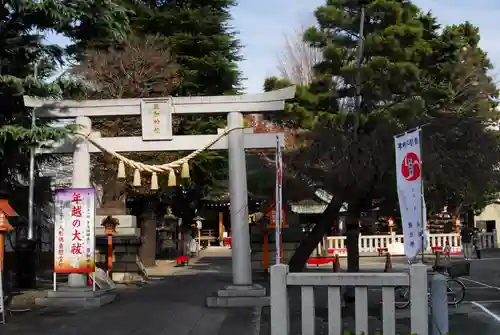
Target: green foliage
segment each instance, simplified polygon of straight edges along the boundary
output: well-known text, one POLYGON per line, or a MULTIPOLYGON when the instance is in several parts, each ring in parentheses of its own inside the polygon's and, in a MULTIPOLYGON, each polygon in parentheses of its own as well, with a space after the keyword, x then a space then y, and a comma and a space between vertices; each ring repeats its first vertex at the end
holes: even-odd
POLYGON ((236 64, 241 58, 239 54, 241 47, 239 42, 235 37, 235 33, 230 27, 230 10, 237 2, 233 0, 195 0, 148 2, 125 0, 131 10, 135 12, 131 19, 134 32, 146 35, 159 35, 166 38, 181 67, 183 82, 175 94, 180 96, 233 94, 238 92, 241 76, 236 64))
MULTIPOLYGON (((230 9, 237 3, 233 0, 187 0, 179 2, 166 1, 149 3, 130 0, 126 0, 129 6, 135 13, 131 20, 134 31, 138 34, 156 34, 166 39, 180 67, 180 76, 183 80, 172 95, 179 96, 218 95, 237 94, 240 89, 241 74, 237 67, 237 62, 241 59, 240 52, 241 46, 239 41, 235 38, 236 33, 230 28, 230 9)), ((177 128, 177 135, 216 133, 217 128, 225 127, 226 123, 225 117, 198 114, 183 116, 179 121, 177 128)), ((203 153, 196 159, 197 165, 205 171, 212 171, 211 161, 215 159, 222 168, 216 176, 211 173, 212 176, 223 179, 227 178, 227 162, 225 154, 203 153)), ((194 184, 200 194, 204 194, 209 191, 204 184, 194 184)), ((215 186, 217 178, 211 180, 203 178, 203 183, 215 186)))
MULTIPOLYGON (((0 40, 2 47, 0 54, 0 188, 12 193, 17 191, 27 179, 29 150, 30 146, 39 146, 49 141, 57 141, 68 135, 73 129, 62 127, 52 127, 49 121, 37 120, 37 126, 32 130, 31 123, 31 111, 24 108, 22 95, 57 98, 62 96, 66 87, 59 82, 48 82, 48 79, 65 60, 65 51, 56 45, 44 45, 44 32, 50 31, 61 33, 71 37, 79 36, 77 43, 88 43, 99 37, 114 41, 127 31, 127 17, 122 15, 123 20, 118 19, 121 15, 116 3, 108 0, 84 1, 64 1, 46 0, 38 3, 31 1, 4 1, 0 10, 0 17, 2 21, 0 40), (88 39, 80 33, 86 31, 88 39), (101 15, 94 15, 98 9, 101 15), (93 31, 89 30, 92 25, 93 31)), ((45 162, 45 158, 38 158, 37 163, 45 162)))

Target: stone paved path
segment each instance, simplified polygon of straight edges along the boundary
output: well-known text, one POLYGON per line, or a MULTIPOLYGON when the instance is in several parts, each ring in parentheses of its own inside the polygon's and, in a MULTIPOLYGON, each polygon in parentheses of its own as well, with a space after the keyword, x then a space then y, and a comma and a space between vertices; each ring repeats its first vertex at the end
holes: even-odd
POLYGON ((92 335, 100 333, 108 335, 129 335, 136 334, 161 335, 228 335, 232 334, 251 335, 255 330, 254 319, 258 313, 251 309, 230 310, 226 309, 209 309, 205 307, 205 298, 231 282, 230 251, 207 249, 201 256, 199 261, 169 276, 156 280, 137 290, 120 295, 114 303, 99 309, 83 311, 40 311, 11 317, 5 326, 0 325, 0 334, 5 335, 92 335))

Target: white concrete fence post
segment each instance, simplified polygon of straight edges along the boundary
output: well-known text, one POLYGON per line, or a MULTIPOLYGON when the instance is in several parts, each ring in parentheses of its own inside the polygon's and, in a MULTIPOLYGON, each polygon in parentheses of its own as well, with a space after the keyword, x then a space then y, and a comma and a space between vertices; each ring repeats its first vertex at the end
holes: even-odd
POLYGON ((427 267, 425 264, 415 264, 410 267, 410 280, 411 316, 411 334, 428 335, 428 303, 427 267))
POLYGON ((492 239, 492 248, 498 248, 500 246, 499 237, 500 237, 496 229, 493 230, 492 239))
POLYGON ((441 274, 434 274, 431 279, 431 297, 430 295, 431 303, 431 335, 438 335, 447 334, 449 331, 448 300, 447 293, 446 277, 441 274))
POLYGON ((271 278, 270 288, 271 330, 271 335, 289 335, 290 323, 289 314, 289 302, 287 286, 287 277, 289 270, 288 265, 282 264, 272 265, 270 270, 271 278))

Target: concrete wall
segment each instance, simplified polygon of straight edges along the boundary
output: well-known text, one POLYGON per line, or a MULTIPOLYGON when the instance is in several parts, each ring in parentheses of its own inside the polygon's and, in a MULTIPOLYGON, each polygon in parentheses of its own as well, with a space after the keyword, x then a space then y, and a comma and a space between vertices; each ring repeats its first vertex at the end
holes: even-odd
MULTIPOLYGON (((498 204, 494 203, 487 206, 485 208, 479 215, 474 217, 475 224, 478 221, 495 221, 496 228, 497 232, 499 232, 500 228, 500 204, 498 204)), ((498 233, 497 234, 497 246, 500 245, 500 233, 498 233)))
MULTIPOLYGON (((252 243, 251 247, 252 249, 251 259, 252 263, 252 270, 264 270, 264 258, 263 245, 259 243, 252 243)), ((288 263, 299 243, 294 242, 290 243, 284 242, 283 245, 283 259, 284 263, 288 263)), ((276 253, 275 245, 270 243, 269 248, 268 259, 269 261, 268 266, 275 265, 276 253)))
MULTIPOLYGON (((492 220, 496 221, 497 225, 500 225, 500 204, 491 204, 487 206, 486 206, 484 210, 482 211, 480 215, 474 217, 475 222, 476 221, 488 221, 492 220)), ((499 227, 497 227, 497 231, 499 227)))

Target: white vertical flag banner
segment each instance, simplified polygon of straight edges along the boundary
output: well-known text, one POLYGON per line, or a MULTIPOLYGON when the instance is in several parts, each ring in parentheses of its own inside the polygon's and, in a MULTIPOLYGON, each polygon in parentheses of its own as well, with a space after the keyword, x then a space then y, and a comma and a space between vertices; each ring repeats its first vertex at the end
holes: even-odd
POLYGON ((404 247, 405 255, 410 259, 414 259, 421 250, 422 244, 422 238, 425 222, 422 221, 423 215, 423 205, 421 157, 420 136, 420 128, 414 130, 395 137, 396 168, 397 178, 397 187, 404 239, 404 247))

